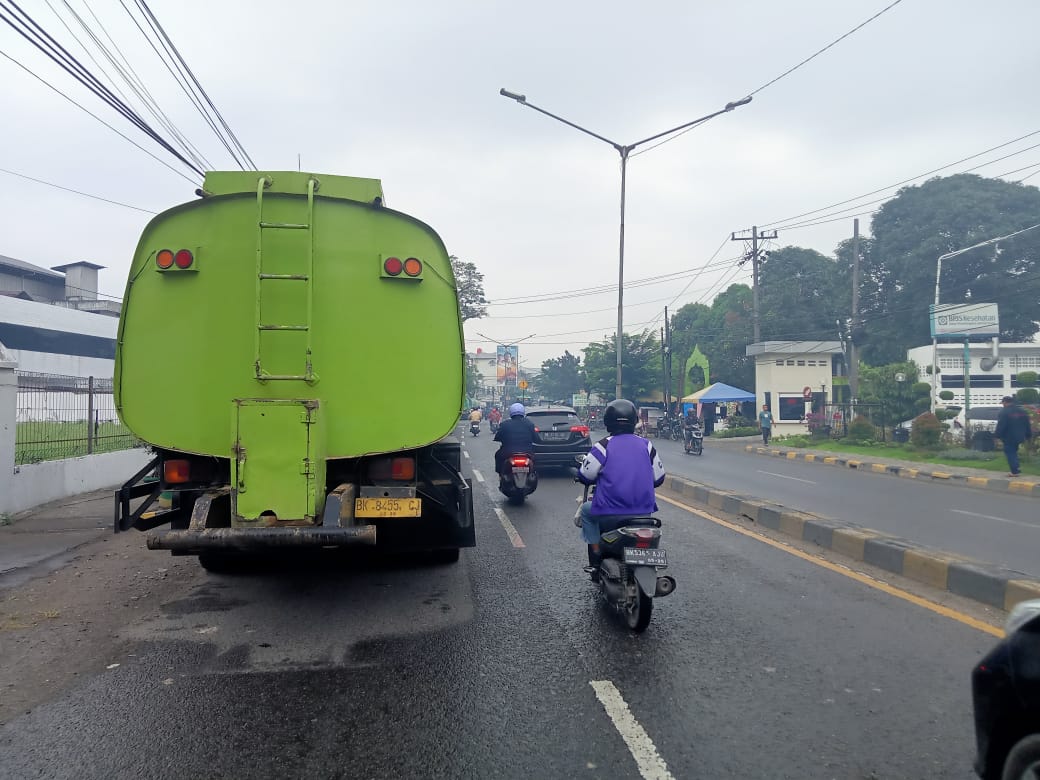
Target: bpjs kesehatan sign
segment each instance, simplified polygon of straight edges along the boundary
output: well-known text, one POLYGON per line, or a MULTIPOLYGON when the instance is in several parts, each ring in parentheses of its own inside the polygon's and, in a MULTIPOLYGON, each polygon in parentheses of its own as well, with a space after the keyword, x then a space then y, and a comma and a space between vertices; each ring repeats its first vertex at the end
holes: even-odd
POLYGON ((998 305, 994 303, 975 303, 971 304, 943 304, 930 306, 931 336, 936 337, 958 337, 962 338, 996 336, 1000 334, 998 310, 998 305))

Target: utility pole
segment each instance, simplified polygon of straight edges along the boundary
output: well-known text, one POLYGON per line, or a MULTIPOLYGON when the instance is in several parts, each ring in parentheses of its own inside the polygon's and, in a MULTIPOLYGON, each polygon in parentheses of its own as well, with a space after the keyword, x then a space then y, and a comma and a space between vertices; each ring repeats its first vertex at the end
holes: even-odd
POLYGON ((667 305, 664 311, 664 326, 663 333, 664 355, 665 391, 665 410, 669 412, 671 405, 671 336, 667 305))
POLYGON ((849 384, 851 396, 851 400, 854 404, 858 396, 858 355, 855 343, 855 335, 858 329, 859 289, 859 221, 857 217, 854 221, 852 283, 852 306, 849 354, 849 384))
MULTIPOLYGON (((749 259, 752 261, 753 275, 753 341, 757 344, 760 340, 759 307, 758 295, 759 287, 759 274, 758 270, 759 258, 759 239, 768 240, 778 238, 775 229, 771 234, 759 233, 757 226, 753 226, 750 239, 752 244, 751 253, 741 263, 749 259)), ((738 236, 736 232, 730 235, 732 241, 748 241, 747 236, 738 236)))

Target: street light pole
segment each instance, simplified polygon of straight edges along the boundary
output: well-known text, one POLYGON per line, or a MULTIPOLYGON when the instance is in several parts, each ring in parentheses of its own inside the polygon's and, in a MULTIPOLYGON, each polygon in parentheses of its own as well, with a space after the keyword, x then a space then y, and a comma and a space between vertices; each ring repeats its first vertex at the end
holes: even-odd
POLYGON ((647 143, 693 127, 751 102, 752 96, 728 103, 723 109, 627 145, 620 144, 548 111, 528 102, 525 95, 510 92, 502 87, 499 94, 520 104, 552 118, 612 146, 620 155, 621 171, 618 289, 618 318, 616 338, 616 379, 615 398, 622 398, 622 346, 623 324, 623 300, 625 225, 626 186, 627 161, 631 152, 638 147, 647 143))

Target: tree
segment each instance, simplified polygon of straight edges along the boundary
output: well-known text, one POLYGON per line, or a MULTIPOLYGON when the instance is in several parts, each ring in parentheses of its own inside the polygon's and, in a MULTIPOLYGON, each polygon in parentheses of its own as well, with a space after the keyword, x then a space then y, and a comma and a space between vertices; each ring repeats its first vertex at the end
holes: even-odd
POLYGON ((914 382, 918 375, 918 367, 912 362, 900 362, 874 367, 862 366, 859 381, 859 400, 865 404, 880 404, 884 406, 885 424, 896 424, 902 421, 913 418, 929 408, 930 384, 914 382), (903 381, 896 381, 896 374, 903 374, 903 381))
MULTIPOLYGON (((652 331, 645 331, 639 334, 624 334, 622 339, 623 359, 623 396, 634 401, 659 389, 661 374, 660 342, 652 331)), ((590 391, 613 399, 616 389, 616 343, 614 337, 606 337, 603 341, 591 343, 584 348, 586 385, 590 391)))
POLYGON ((557 358, 545 360, 541 365, 541 371, 537 383, 538 391, 545 397, 555 400, 564 400, 569 403, 571 396, 581 391, 584 386, 584 378, 580 364, 580 357, 572 355, 568 350, 563 355, 557 358))
POLYGON ((475 359, 467 354, 465 357, 465 387, 466 393, 469 398, 476 398, 481 388, 481 379, 475 359))
MULTIPOLYGON (((927 305, 933 300, 938 256, 1035 224, 1040 208, 1040 189, 969 174, 960 174, 901 189, 896 197, 882 205, 872 222, 873 241, 861 267, 865 282, 861 294, 864 328, 868 336, 863 353, 865 362, 885 363, 904 358, 907 348, 930 342, 927 305)), ((1007 341, 1027 341, 1037 332, 1036 313, 1040 300, 1040 231, 1032 231, 1007 241, 977 249, 943 263, 940 290, 941 303, 994 302, 1000 305, 1001 339, 1007 341)))
POLYGON ((474 263, 462 261, 452 254, 450 260, 455 279, 455 283, 460 315, 463 322, 472 319, 477 319, 487 316, 487 301, 483 287, 483 276, 477 269, 474 263))
POLYGON ((689 304, 681 308, 672 320, 673 355, 690 355, 695 345, 707 356, 711 369, 711 375, 705 379, 709 384, 719 380, 738 387, 754 387, 754 363, 746 354, 746 347, 752 340, 752 289, 745 284, 734 284, 717 296, 710 307, 700 304, 689 304))
POLYGON ((836 320, 848 317, 851 309, 851 288, 846 271, 836 261, 814 250, 793 246, 770 252, 760 265, 759 280, 759 313, 760 332, 762 340, 833 340, 836 336, 836 320))

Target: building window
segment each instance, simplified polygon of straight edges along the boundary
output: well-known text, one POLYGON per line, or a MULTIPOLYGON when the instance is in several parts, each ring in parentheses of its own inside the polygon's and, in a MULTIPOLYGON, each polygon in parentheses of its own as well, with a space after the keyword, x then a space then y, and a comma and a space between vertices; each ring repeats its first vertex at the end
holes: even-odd
POLYGON ((793 359, 789 359, 785 362, 787 366, 793 366, 795 365, 795 361, 793 359))
POLYGON ((801 394, 779 394, 779 398, 777 418, 782 421, 801 421, 805 415, 805 400, 801 394))
MULTIPOLYGON (((816 361, 814 360, 809 360, 806 362, 808 366, 812 367, 816 366, 816 361)), ((821 361, 821 365, 823 365, 822 363, 821 361)))
POLYGON ((782 359, 779 359, 774 362, 778 366, 784 366, 784 362, 786 362, 782 359))

